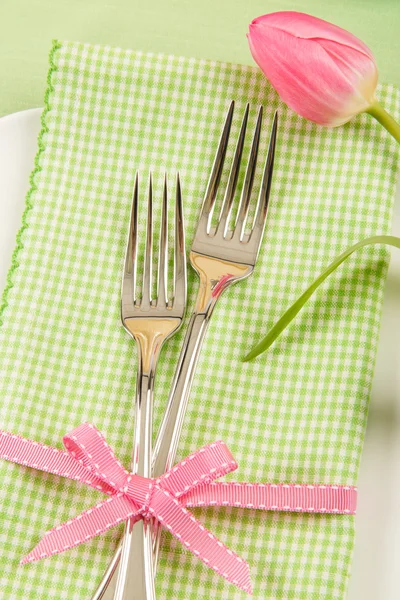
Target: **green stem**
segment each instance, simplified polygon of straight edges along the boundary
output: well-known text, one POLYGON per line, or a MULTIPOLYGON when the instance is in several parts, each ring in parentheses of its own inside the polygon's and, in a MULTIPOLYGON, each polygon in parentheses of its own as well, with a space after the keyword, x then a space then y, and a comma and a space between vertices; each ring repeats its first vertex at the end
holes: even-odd
POLYGON ((400 143, 400 126, 390 114, 375 100, 371 105, 367 112, 372 116, 381 124, 382 124, 398 143, 400 143))
POLYGON ((300 311, 308 300, 331 273, 337 269, 343 262, 357 250, 368 245, 379 244, 386 244, 400 249, 400 238, 392 236, 382 235, 380 236, 374 236, 360 241, 346 250, 336 258, 290 307, 286 311, 283 315, 267 334, 247 355, 243 360, 246 362, 252 360, 262 353, 266 351, 300 311))

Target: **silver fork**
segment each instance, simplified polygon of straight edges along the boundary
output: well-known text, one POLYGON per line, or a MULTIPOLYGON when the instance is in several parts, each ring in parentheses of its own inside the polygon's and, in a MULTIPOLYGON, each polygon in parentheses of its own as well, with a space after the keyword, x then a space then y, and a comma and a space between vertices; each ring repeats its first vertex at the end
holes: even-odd
MULTIPOLYGON (((152 258, 153 234, 152 179, 150 174, 148 201, 146 246, 141 300, 137 295, 137 241, 138 219, 138 176, 136 175, 133 196, 131 218, 121 293, 121 317, 124 328, 136 340, 138 348, 138 368, 136 390, 134 445, 132 472, 145 477, 151 477, 152 443, 152 414, 154 381, 156 368, 162 345, 181 325, 185 311, 186 299, 186 263, 181 188, 178 173, 176 186, 174 272, 174 296, 172 301, 168 302, 167 291, 168 247, 167 187, 167 179, 165 174, 159 252, 157 298, 152 298, 152 258)), ((152 537, 149 521, 139 521, 135 526, 132 521, 127 521, 122 546, 121 559, 114 599, 125 600, 133 597, 137 600, 155 600, 153 564, 152 537)))
MULTIPOLYGON (((173 466, 194 374, 201 348, 212 313, 222 292, 231 285, 249 276, 254 270, 262 240, 267 216, 274 161, 278 121, 277 113, 275 113, 267 156, 253 221, 250 231, 246 233, 247 221, 256 167, 263 115, 263 109, 260 105, 233 231, 229 229, 229 225, 242 156, 250 105, 246 106, 217 225, 212 229, 211 222, 228 144, 234 109, 234 101, 229 109, 206 190, 197 228, 190 252, 190 263, 199 276, 200 283, 194 310, 190 319, 164 416, 159 429, 153 452, 153 477, 157 477, 173 466)), ((154 536, 155 566, 157 561, 161 529, 156 523, 157 532, 154 536)))
MULTIPOLYGON (((262 110, 260 106, 238 209, 236 221, 233 231, 229 232, 229 221, 232 209, 242 156, 249 111, 249 106, 246 107, 216 230, 211 230, 211 220, 226 154, 234 110, 233 101, 228 112, 204 198, 197 229, 190 253, 190 261, 200 278, 200 285, 194 311, 191 317, 172 385, 167 407, 159 430, 153 453, 153 476, 157 477, 173 465, 195 370, 201 347, 213 311, 222 292, 232 284, 250 275, 254 269, 262 239, 266 220, 274 160, 278 120, 275 113, 269 147, 253 222, 250 233, 246 234, 245 229, 256 167, 262 120, 262 110)), ((112 600, 120 551, 120 547, 116 552, 105 575, 92 600, 112 600)), ((155 567, 159 548, 160 530, 155 523, 154 539, 155 567)))

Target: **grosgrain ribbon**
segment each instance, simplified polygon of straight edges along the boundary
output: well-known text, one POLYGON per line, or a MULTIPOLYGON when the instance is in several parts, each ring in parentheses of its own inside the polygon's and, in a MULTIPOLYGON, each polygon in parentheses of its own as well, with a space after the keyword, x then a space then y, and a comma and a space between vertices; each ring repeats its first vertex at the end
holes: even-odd
POLYGON ((0 458, 79 481, 96 488, 110 497, 70 520, 48 531, 37 545, 20 563, 24 564, 56 554, 80 544, 128 519, 156 519, 189 550, 207 565, 230 582, 252 594, 249 564, 228 548, 201 524, 186 508, 197 506, 231 506, 265 510, 355 514, 358 489, 351 486, 241 483, 235 482, 214 482, 220 477, 235 470, 238 466, 226 445, 221 441, 210 444, 193 453, 159 478, 145 478, 128 472, 116 457, 103 436, 92 424, 84 423, 63 438, 65 451, 8 433, 0 431, 0 458))

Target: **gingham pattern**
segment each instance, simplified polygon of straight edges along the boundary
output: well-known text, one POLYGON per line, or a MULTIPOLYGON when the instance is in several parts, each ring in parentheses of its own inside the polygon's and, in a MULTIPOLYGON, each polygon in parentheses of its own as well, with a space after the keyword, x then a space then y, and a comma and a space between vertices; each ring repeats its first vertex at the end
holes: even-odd
MULTIPOLYGON (((328 281, 269 352, 254 363, 244 364, 240 359, 324 266, 339 252, 366 235, 389 232, 398 162, 397 145, 374 120, 365 115, 332 132, 304 121, 282 105, 256 68, 200 60, 152 55, 72 43, 53 45, 45 112, 37 162, 8 290, 5 294, 0 335, 1 428, 56 446, 64 433, 87 420, 102 430, 120 458, 128 465, 131 450, 136 349, 119 322, 119 290, 133 180, 137 168, 145 176, 153 168, 159 197, 163 170, 181 172, 189 244, 229 100, 237 99, 235 133, 247 99, 252 103, 251 126, 259 102, 267 109, 260 154, 264 159, 272 113, 279 105, 280 129, 266 237, 254 275, 230 289, 216 308, 197 369, 178 458, 216 439, 224 439, 241 465, 234 478, 248 481, 355 484, 366 421, 370 385, 373 372, 388 254, 384 248, 370 248, 353 257, 328 281)), ((37 564, 18 567, 18 560, 36 544, 45 531, 99 501, 98 493, 77 483, 4 462, 0 466, 0 597, 7 599, 89 599, 122 533, 118 528, 77 548, 37 564)), ((213 532, 251 564, 256 600, 332 600, 345 597, 354 538, 353 517, 255 512, 231 508, 194 511, 213 532)), ((158 599, 244 599, 246 594, 233 588, 165 535, 157 579, 158 599)), ((156 422, 160 419, 185 328, 163 350, 156 383, 156 422)), ((399 117, 399 95, 391 86, 379 86, 378 96, 387 109, 399 117)), ((196 275, 189 271, 189 310, 197 289, 196 275)))

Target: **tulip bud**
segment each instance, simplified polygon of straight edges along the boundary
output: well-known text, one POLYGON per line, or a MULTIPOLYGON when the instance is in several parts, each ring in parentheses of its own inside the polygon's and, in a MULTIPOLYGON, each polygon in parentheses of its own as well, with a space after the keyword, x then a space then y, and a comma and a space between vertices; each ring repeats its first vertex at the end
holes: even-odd
POLYGON ((248 39, 252 56, 285 103, 296 112, 307 119, 326 126, 335 127, 347 122, 358 113, 368 111, 375 102, 374 95, 378 78, 378 72, 374 58, 368 47, 354 35, 336 26, 318 18, 306 14, 288 11, 268 14, 253 20, 249 27, 248 39))

